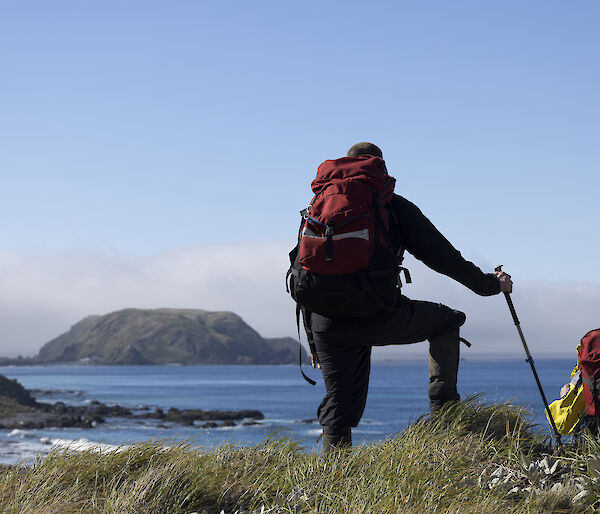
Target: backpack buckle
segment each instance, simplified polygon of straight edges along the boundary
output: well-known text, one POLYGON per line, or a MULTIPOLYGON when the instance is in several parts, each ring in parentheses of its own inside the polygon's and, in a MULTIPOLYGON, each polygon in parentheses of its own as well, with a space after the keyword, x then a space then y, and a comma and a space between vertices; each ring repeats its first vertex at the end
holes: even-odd
POLYGON ((332 222, 327 222, 325 232, 326 239, 326 243, 325 250, 326 254, 325 259, 326 262, 331 262, 333 259, 333 254, 332 237, 334 233, 334 226, 332 222))
POLYGON ((412 282, 411 276, 409 271, 406 267, 398 266, 398 274, 397 278, 398 286, 400 289, 402 286, 402 273, 404 273, 404 276, 406 284, 411 284, 412 282))

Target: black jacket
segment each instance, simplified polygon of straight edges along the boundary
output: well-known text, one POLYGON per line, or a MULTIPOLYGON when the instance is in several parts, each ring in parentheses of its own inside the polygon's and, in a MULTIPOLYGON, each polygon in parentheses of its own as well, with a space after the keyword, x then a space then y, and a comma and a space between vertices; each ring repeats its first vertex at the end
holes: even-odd
MULTIPOLYGON (((438 230, 420 210, 417 206, 399 195, 394 195, 391 205, 395 222, 390 225, 395 232, 391 234, 393 239, 400 242, 406 251, 435 271, 445 275, 457 281, 478 294, 484 296, 494 295, 500 293, 500 282, 493 273, 487 274, 474 264, 466 260, 438 230)), ((381 324, 382 318, 390 315, 385 312, 373 318, 353 319, 331 319, 311 312, 310 323, 312 330, 342 329, 350 329, 359 322, 363 326, 368 323, 381 324)))
POLYGON ((459 251, 446 239, 420 210, 417 206, 399 195, 394 195, 392 205, 396 218, 400 240, 408 252, 432 269, 457 281, 478 294, 484 296, 494 295, 500 293, 500 282, 493 273, 487 275, 471 262, 464 259, 459 251))

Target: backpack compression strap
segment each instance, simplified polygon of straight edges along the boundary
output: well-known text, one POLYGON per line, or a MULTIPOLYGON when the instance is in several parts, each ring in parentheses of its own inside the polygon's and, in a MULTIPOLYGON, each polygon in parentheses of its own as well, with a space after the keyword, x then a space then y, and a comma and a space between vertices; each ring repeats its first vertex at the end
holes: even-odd
MULTIPOLYGON (((314 386, 316 385, 316 381, 315 381, 310 378, 303 372, 302 367, 302 347, 300 341, 301 337, 300 336, 300 316, 301 308, 299 304, 296 304, 296 320, 298 333, 299 349, 299 365, 300 371, 304 379, 310 384, 314 386)), ((313 344, 307 332, 307 338, 309 338, 309 344, 312 354, 313 348, 313 344)))
MULTIPOLYGON (((600 385, 597 380, 600 374, 600 371, 598 371, 590 378, 586 378, 583 373, 581 375, 583 383, 587 384, 589 386, 592 396, 594 404, 595 412, 595 417, 599 427, 600 425, 600 402, 599 395, 600 385)), ((587 406, 582 416, 588 411, 589 406, 587 406)))

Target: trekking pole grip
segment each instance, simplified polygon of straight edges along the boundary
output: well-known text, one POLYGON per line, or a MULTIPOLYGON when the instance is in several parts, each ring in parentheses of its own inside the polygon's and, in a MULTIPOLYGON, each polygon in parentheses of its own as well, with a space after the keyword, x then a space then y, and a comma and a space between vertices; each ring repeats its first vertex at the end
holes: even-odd
MULTIPOLYGON (((505 297, 511 314, 514 322, 516 326, 519 326, 520 324, 519 320, 517 316, 515 308, 511 298, 510 293, 506 292, 503 293, 505 297)), ((497 265, 494 269, 495 272, 502 272, 502 265, 497 265)))

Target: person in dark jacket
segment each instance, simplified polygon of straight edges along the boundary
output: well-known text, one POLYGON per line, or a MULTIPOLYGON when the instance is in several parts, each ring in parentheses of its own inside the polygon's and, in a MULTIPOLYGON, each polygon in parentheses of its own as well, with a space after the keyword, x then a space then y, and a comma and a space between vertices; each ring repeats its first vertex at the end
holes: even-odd
MULTIPOLYGON (((321 369, 327 393, 318 407, 318 419, 323 428, 323 445, 326 452, 335 447, 352 446, 351 428, 358 425, 366 405, 370 368, 371 347, 376 346, 413 343, 429 340, 429 385, 428 390, 431 412, 438 411, 445 403, 460 400, 457 388, 457 377, 459 361, 459 330, 466 320, 465 314, 438 303, 412 300, 400 294, 396 309, 367 318, 330 318, 314 313, 305 313, 305 324, 309 338, 313 366, 321 369)), ((464 285, 479 295, 488 296, 512 291, 511 276, 503 272, 487 274, 462 256, 413 203, 395 193, 391 202, 392 215, 395 220, 392 237, 401 241, 404 249, 435 271, 446 275, 464 285)), ((382 150, 370 143, 358 143, 349 149, 348 156, 372 155, 383 159, 382 150)))

